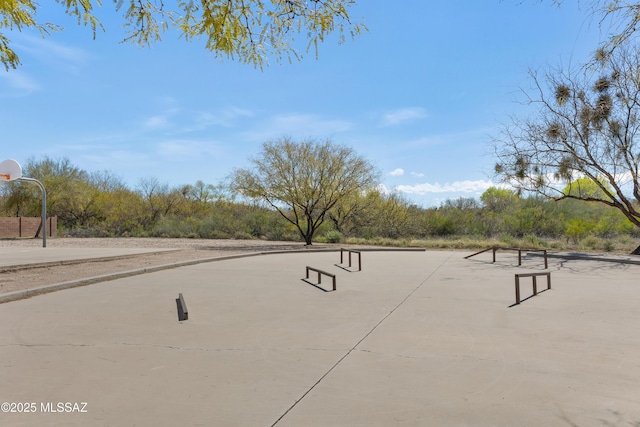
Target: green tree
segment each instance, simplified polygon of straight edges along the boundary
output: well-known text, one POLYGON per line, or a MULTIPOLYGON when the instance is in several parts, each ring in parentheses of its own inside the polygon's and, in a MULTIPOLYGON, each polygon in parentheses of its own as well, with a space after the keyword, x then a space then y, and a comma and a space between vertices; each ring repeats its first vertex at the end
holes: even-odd
POLYGON ((359 236, 368 238, 373 237, 398 238, 408 235, 409 226, 411 218, 409 213, 410 203, 400 194, 395 192, 387 194, 382 193, 377 189, 373 189, 365 194, 360 203, 360 208, 357 212, 353 212, 349 222, 351 231, 357 231, 359 236))
POLYGON ((117 188, 107 192, 102 192, 98 201, 99 205, 103 211, 104 219, 101 224, 102 228, 102 234, 106 235, 125 236, 135 234, 143 230, 143 222, 146 217, 145 205, 141 195, 126 188, 117 188))
POLYGON ((484 207, 490 211, 501 212, 512 206, 518 199, 517 194, 511 190, 502 188, 490 187, 481 194, 480 199, 484 207))
POLYGON ((567 222, 567 226, 565 234, 568 240, 574 243, 577 243, 584 239, 590 232, 593 228, 594 224, 584 219, 578 218, 573 218, 567 222))
POLYGON ((233 172, 231 179, 233 189, 248 198, 262 201, 278 211, 281 216, 294 225, 306 243, 311 246, 314 234, 324 221, 329 211, 342 201, 347 199, 357 193, 365 192, 377 184, 378 174, 369 161, 358 155, 351 148, 335 144, 328 140, 323 142, 312 140, 296 142, 287 137, 265 143, 261 153, 251 160, 253 169, 238 169, 233 172))
POLYGON ((183 197, 182 203, 179 203, 178 213, 181 215, 203 217, 210 214, 212 206, 215 201, 223 199, 225 196, 223 189, 212 184, 206 184, 199 179, 194 185, 189 184, 181 186, 178 191, 183 197))
POLYGON ((410 202, 399 193, 391 193, 382 198, 382 203, 378 205, 379 208, 376 217, 379 224, 378 228, 380 236, 395 239, 406 235, 410 218, 409 217, 409 210, 410 202))
MULTIPOLYGON (((51 216, 57 216, 59 225, 63 227, 69 227, 73 226, 81 219, 92 216, 91 207, 95 193, 89 184, 90 177, 87 172, 73 165, 68 158, 54 159, 44 156, 41 160, 29 159, 23 167, 23 176, 36 179, 44 185, 47 195, 47 213, 51 216)), ((10 190, 12 194, 7 201, 7 209, 23 216, 39 216, 41 211, 41 196, 40 191, 36 186, 19 181, 11 182, 10 190)))
POLYGON ((459 212, 451 210, 445 210, 441 208, 430 208, 422 215, 421 222, 422 233, 426 236, 430 236, 445 237, 454 235, 459 232, 459 212))
POLYGON ((34 187, 18 181, 13 181, 0 184, 0 191, 2 195, 2 216, 14 216, 16 217, 29 215, 32 203, 36 196, 34 187))
POLYGON ((608 198, 607 194, 613 191, 604 179, 599 179, 597 184, 592 180, 585 177, 581 177, 576 180, 571 182, 563 189, 563 193, 566 194, 572 198, 585 200, 590 199, 606 200, 608 198), (609 191, 606 192, 601 188, 605 188, 609 191))
POLYGON ((543 237, 547 237, 558 236, 562 234, 564 226, 558 213, 558 207, 557 203, 550 203, 547 199, 537 196, 533 196, 520 200, 515 209, 506 211, 502 219, 502 230, 511 236, 522 237, 529 235, 543 237))
POLYGON ((141 197, 144 203, 144 214, 140 219, 140 224, 144 227, 148 227, 153 225, 159 220, 165 216, 172 214, 180 204, 184 197, 180 191, 176 189, 171 189, 167 183, 161 183, 156 177, 149 177, 140 179, 138 187, 138 193, 141 197))
POLYGON ((364 227, 370 226, 375 219, 375 213, 379 210, 378 208, 383 199, 382 193, 376 188, 366 192, 357 192, 345 197, 328 212, 328 216, 332 223, 336 231, 345 236, 352 235, 355 229, 361 229, 364 227))
POLYGON ((207 205, 214 201, 223 198, 223 193, 221 189, 212 184, 205 184, 203 181, 199 180, 193 185, 186 185, 181 190, 182 194, 188 199, 203 205, 207 205))
MULTIPOLYGON (((161 40, 163 34, 171 28, 177 30, 187 41, 197 38, 205 38, 205 47, 217 56, 263 67, 271 56, 278 60, 285 56, 290 59, 302 57, 296 48, 296 36, 300 35, 307 43, 306 51, 313 49, 317 55, 318 43, 323 42, 328 35, 336 32, 342 42, 348 33, 353 37, 365 29, 364 25, 350 21, 349 10, 355 6, 355 0, 210 0, 167 2, 160 0, 113 0, 116 13, 122 15, 126 41, 145 46, 161 40)), ((7 69, 17 67, 20 63, 19 57, 12 47, 7 33, 16 30, 35 29, 44 37, 63 29, 59 24, 38 21, 38 11, 45 6, 33 0, 0 1, 0 60, 7 69)), ((56 0, 68 15, 77 18, 78 23, 90 27, 95 38, 99 30, 106 30, 98 18, 96 8, 102 5, 101 0, 56 0)), ((50 0, 46 3, 50 7, 54 3, 50 0)))

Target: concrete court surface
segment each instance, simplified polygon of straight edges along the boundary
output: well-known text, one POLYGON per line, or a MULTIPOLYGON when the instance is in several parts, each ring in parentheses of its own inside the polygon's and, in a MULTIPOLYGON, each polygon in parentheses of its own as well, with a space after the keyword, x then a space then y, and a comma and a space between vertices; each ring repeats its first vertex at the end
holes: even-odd
MULTIPOLYGON (((487 253, 465 261, 463 252, 362 252, 363 271, 351 273, 339 267, 339 252, 266 255, 200 264, 60 291, 0 305, 0 401, 4 409, 31 409, 31 413, 0 412, 1 426, 172 426, 637 426, 640 422, 640 293, 637 283, 640 266, 599 262, 549 260, 553 288, 514 306, 514 273, 544 271, 540 258, 526 258, 520 268, 515 254, 502 253, 495 264, 487 253), (337 292, 326 292, 304 281, 306 264, 337 274, 337 292), (190 315, 187 321, 178 322, 176 301, 182 292, 190 315)), ((523 278, 523 298, 531 295, 531 283, 523 278)), ((322 286, 330 290, 330 280, 323 278, 322 286)))

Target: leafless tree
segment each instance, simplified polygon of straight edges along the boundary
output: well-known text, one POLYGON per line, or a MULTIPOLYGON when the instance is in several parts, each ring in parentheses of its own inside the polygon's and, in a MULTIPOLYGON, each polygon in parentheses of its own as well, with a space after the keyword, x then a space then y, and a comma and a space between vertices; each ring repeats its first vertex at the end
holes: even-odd
POLYGON ((617 208, 634 224, 640 228, 640 186, 639 179, 640 147, 638 139, 640 128, 640 49, 632 45, 619 45, 611 54, 575 71, 564 69, 551 69, 543 74, 532 72, 533 90, 524 92, 534 112, 530 117, 512 117, 509 124, 504 126, 500 135, 494 139, 494 149, 498 160, 495 171, 500 178, 520 191, 531 192, 558 200, 568 198, 600 203, 617 208), (587 177, 600 191, 574 191, 574 183, 584 183, 587 177))

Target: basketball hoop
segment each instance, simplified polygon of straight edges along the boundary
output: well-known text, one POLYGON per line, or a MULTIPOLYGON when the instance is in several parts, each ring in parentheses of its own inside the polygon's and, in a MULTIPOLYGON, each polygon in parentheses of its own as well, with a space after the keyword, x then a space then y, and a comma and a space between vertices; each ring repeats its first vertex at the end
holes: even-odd
POLYGON ((19 163, 12 159, 8 159, 0 162, 0 182, 13 181, 22 178, 22 169, 19 163))
POLYGON ((8 159, 0 162, 0 183, 17 180, 36 183, 40 188, 42 193, 42 206, 41 210, 42 216, 42 221, 41 226, 43 241, 43 247, 46 247, 46 236, 47 232, 46 227, 46 221, 47 217, 46 212, 46 190, 42 183, 36 179, 22 176, 22 169, 19 163, 16 160, 8 159))

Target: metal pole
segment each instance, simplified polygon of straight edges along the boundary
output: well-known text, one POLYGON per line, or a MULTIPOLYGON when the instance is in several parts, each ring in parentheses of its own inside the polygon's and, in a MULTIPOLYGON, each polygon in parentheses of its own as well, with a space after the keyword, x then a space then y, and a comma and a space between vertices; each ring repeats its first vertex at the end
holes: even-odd
POLYGON ((42 219, 43 246, 43 248, 46 247, 46 238, 47 232, 46 221, 47 217, 46 206, 46 191, 44 185, 39 181, 37 179, 25 177, 22 177, 17 180, 19 180, 36 183, 40 187, 42 194, 42 207, 41 211, 42 219))

